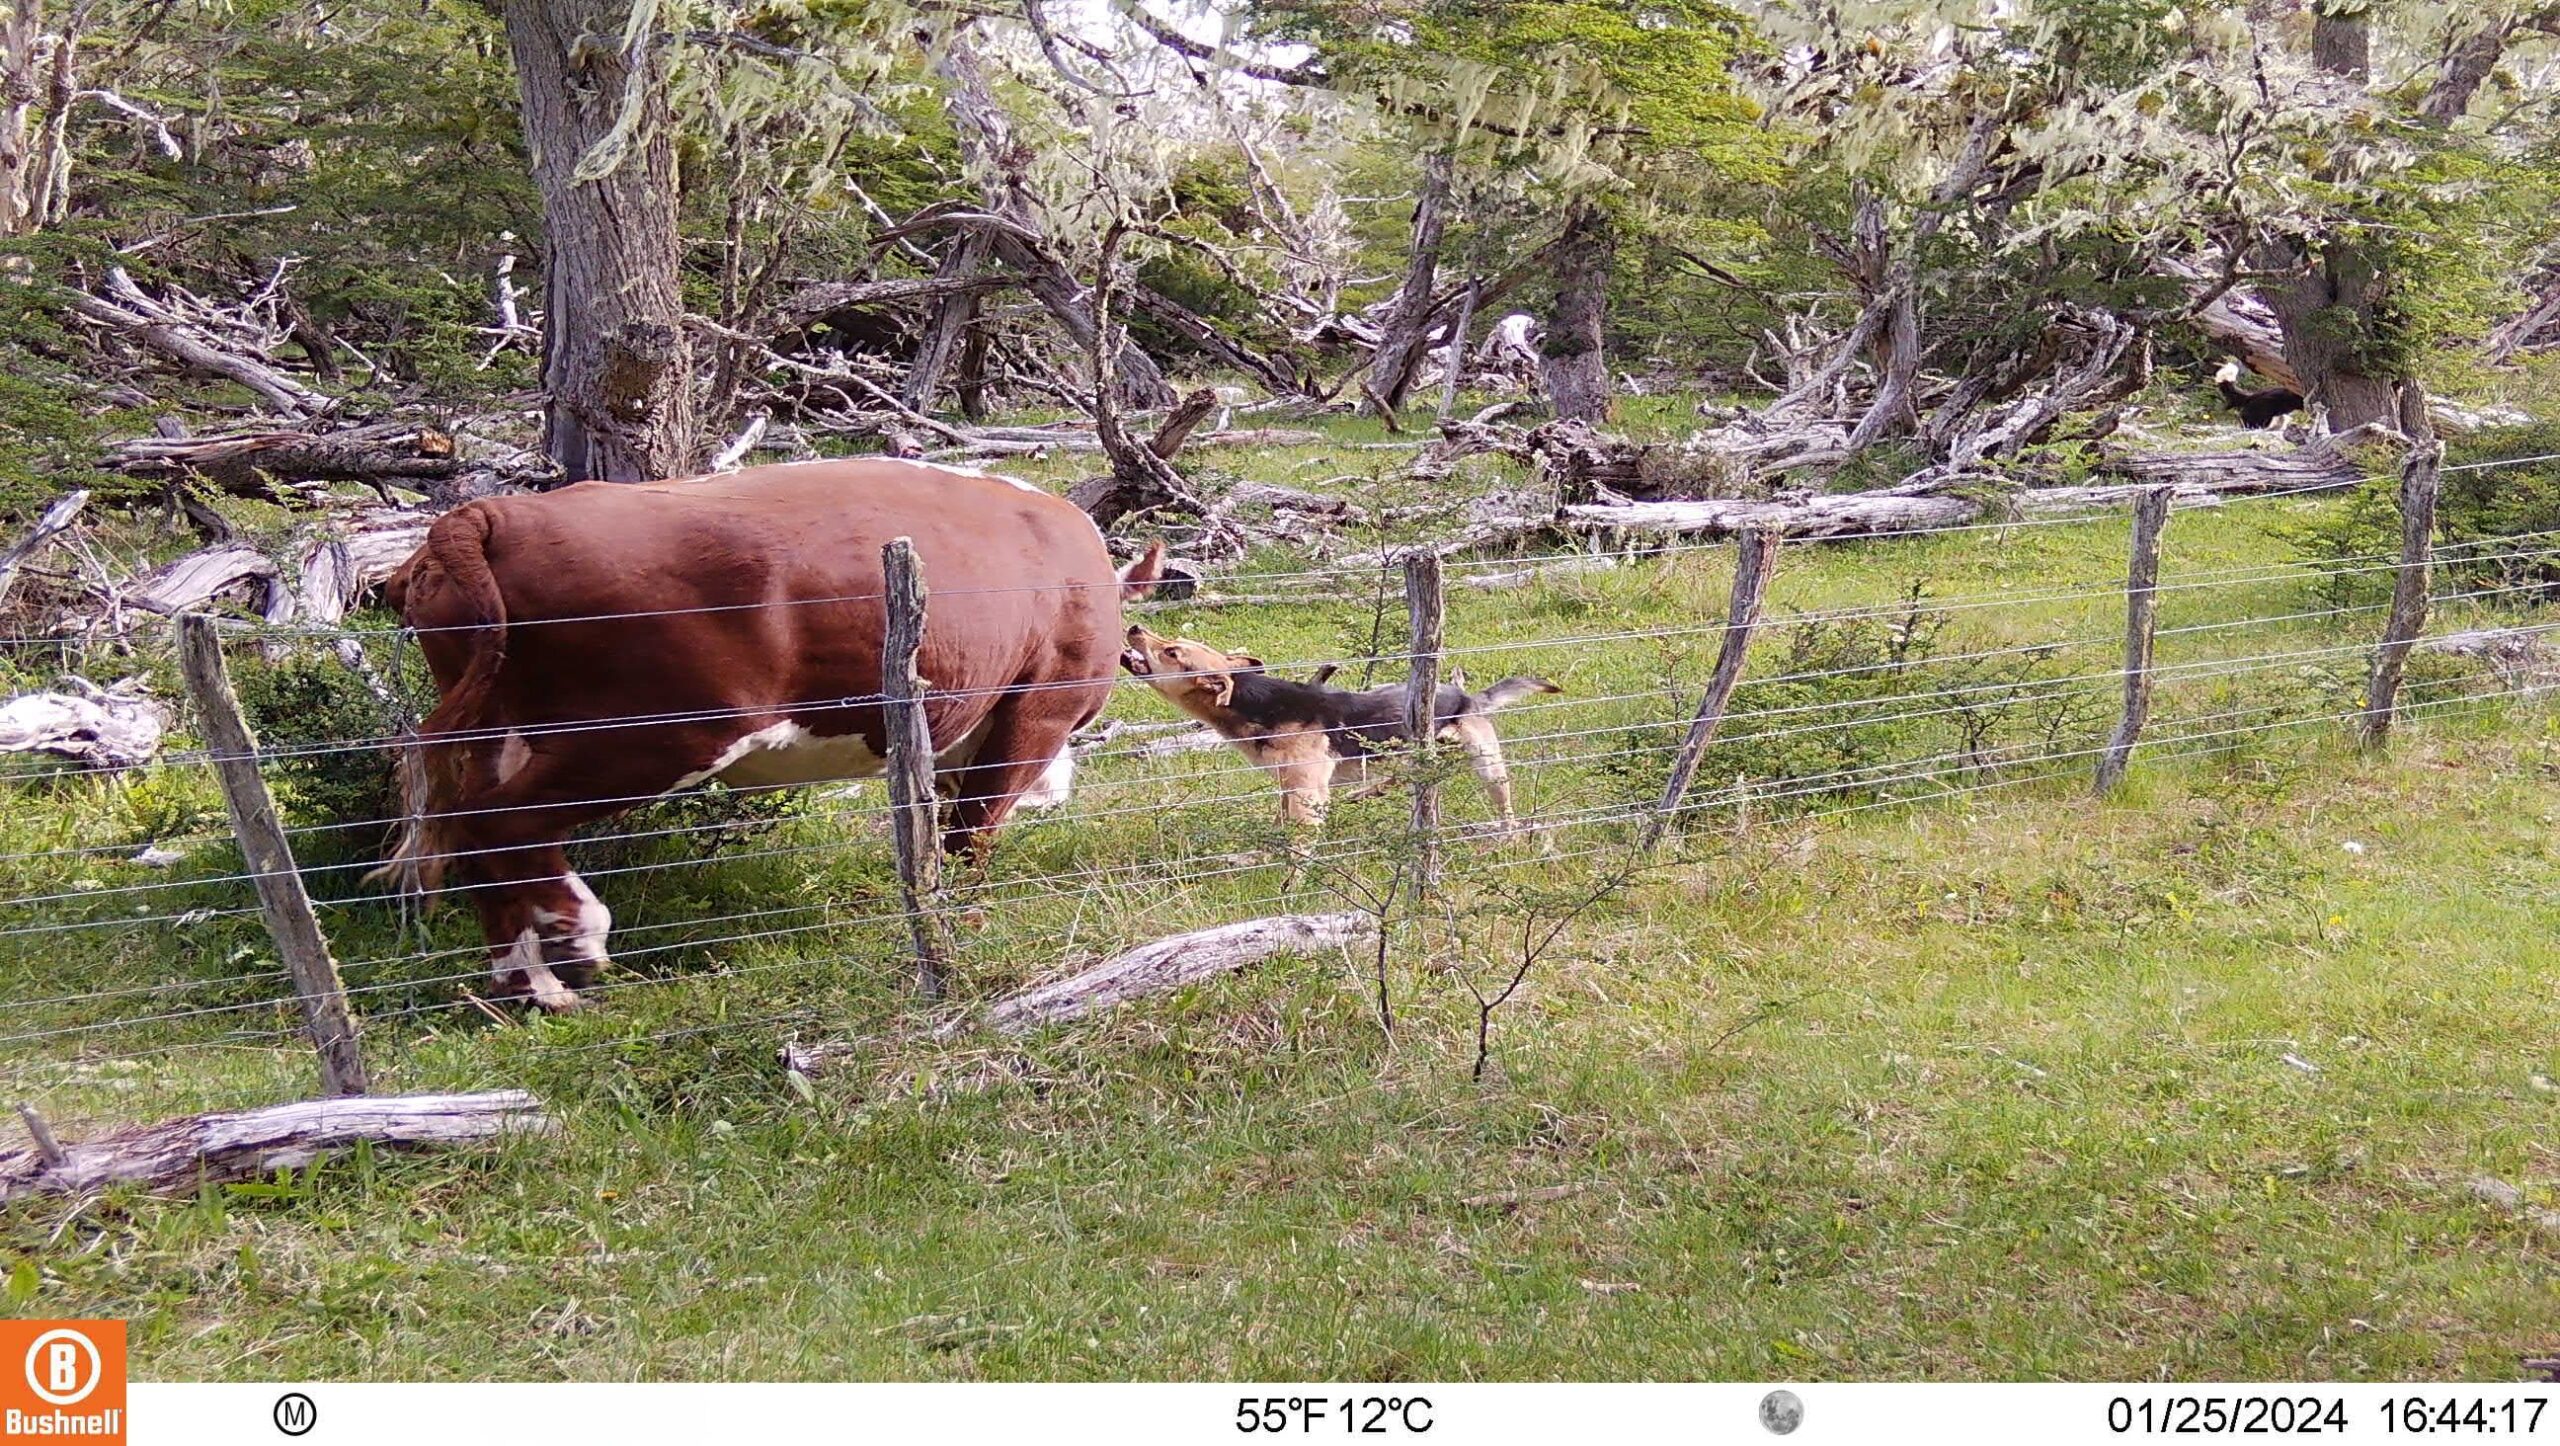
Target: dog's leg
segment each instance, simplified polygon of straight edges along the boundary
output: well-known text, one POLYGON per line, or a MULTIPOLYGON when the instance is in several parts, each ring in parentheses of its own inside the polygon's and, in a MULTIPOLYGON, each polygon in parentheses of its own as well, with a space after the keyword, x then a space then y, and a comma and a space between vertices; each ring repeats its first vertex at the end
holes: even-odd
POLYGON ((1450 726, 1449 732, 1467 755, 1472 770, 1484 785, 1500 819, 1499 832, 1506 839, 1519 837, 1521 830, 1514 813, 1512 789, 1506 761, 1498 735, 1489 719, 1474 714, 1457 718, 1450 726))
POLYGON ((1258 762, 1282 788, 1279 817, 1290 865, 1283 892, 1296 892, 1315 844, 1319 841, 1329 807, 1333 760, 1321 734, 1301 734, 1270 740, 1270 752, 1258 762))
POLYGON ((1339 758, 1334 764, 1331 779, 1332 786, 1337 789, 1352 789, 1344 796, 1351 801, 1360 801, 1379 796, 1393 786, 1393 780, 1386 778, 1372 779, 1367 755, 1339 758))
POLYGON ((1285 759, 1270 769, 1282 789, 1280 816, 1284 825, 1310 832, 1320 832, 1330 805, 1332 767, 1329 759, 1322 757, 1309 758, 1301 756, 1285 759))

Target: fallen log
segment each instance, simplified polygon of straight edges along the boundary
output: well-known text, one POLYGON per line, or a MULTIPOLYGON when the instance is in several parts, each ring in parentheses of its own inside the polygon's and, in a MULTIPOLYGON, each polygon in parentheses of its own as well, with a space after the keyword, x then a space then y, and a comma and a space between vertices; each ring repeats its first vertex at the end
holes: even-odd
POLYGON ((2225 284, 2212 268, 2195 261, 2171 260, 2163 268, 2185 283, 2191 296, 2212 295, 2194 314, 2195 324, 2214 341, 2239 355, 2252 371, 2282 387, 2298 392, 2304 388, 2286 358, 2283 334, 2274 312, 2252 288, 2225 284))
POLYGON ((28 534, 0 555, 0 599, 4 599, 20 568, 57 536, 69 528, 89 501, 91 493, 84 488, 63 495, 48 505, 28 534))
POLYGON ((0 704, 0 752, 42 752, 98 768, 125 768, 148 762, 157 753, 170 721, 166 708, 146 696, 140 679, 126 679, 104 689, 77 677, 64 680, 73 690, 27 694, 0 704))
MULTIPOLYGON (((1001 1033, 1021 1033, 1108 1010, 1135 998, 1180 987, 1241 969, 1279 953, 1300 953, 1352 945, 1373 939, 1377 925, 1373 915, 1348 912, 1323 915, 1291 915, 1251 920, 1178 935, 1133 949, 1069 978, 1008 997, 987 1010, 983 1024, 1001 1033)), ((958 1033, 958 1028, 946 1025, 940 1033, 958 1033)))
POLYGON ((2507 690, 2529 697, 2541 697, 2560 687, 2560 657, 2555 657, 2548 626, 2468 630, 2417 641, 2417 650, 2470 659, 2485 666, 2507 690))
POLYGON ((321 434, 283 430, 259 430, 198 437, 141 437, 112 444, 100 465, 140 476, 201 475, 234 494, 272 500, 276 495, 272 483, 303 484, 350 481, 375 485, 448 479, 465 470, 452 435, 433 428, 392 421, 321 434))
POLYGON ((1781 500, 1714 499, 1567 505, 1557 515, 1566 527, 1586 533, 1650 533, 1710 537, 1737 536, 1746 531, 1767 531, 1791 538, 1821 538, 1925 532, 1963 526, 1984 516, 1984 503, 1966 496, 1902 497, 1852 493, 1781 500))
POLYGON ((1563 506, 1557 520, 1572 530, 1590 533, 1656 533, 1715 537, 1764 528, 1797 539, 1936 531, 1999 518, 2005 512, 2052 515, 2126 507, 2147 488, 2170 487, 2172 507, 2210 506, 2229 498, 2350 486, 2378 474, 2379 448, 2398 445, 2397 434, 2377 424, 2291 449, 2129 454, 2102 461, 2100 471, 2136 479, 2126 484, 2032 488, 2002 493, 1997 476, 1925 469, 1920 481, 1864 493, 1796 495, 1770 500, 1715 498, 1563 506))
POLYGON ((777 303, 771 311, 769 333, 775 337, 802 330, 841 312, 888 305, 910 304, 986 292, 1022 284, 1019 278, 997 273, 957 273, 922 278, 895 278, 858 282, 831 282, 808 285, 777 303))
POLYGON ((1509 570, 1462 575, 1458 580, 1462 587, 1480 590, 1499 590, 1525 587, 1541 579, 1579 576, 1613 570, 1620 565, 1620 559, 1614 554, 1603 553, 1576 557, 1509 570))
POLYGON ((184 322, 154 318, 76 289, 62 293, 66 305, 82 315, 132 335, 147 347, 189 367, 234 381, 257 393, 288 418, 320 414, 335 405, 333 399, 290 378, 263 362, 224 349, 184 322))
POLYGON ((299 560, 298 603, 305 619, 325 626, 340 622, 424 542, 428 527, 423 522, 403 524, 358 532, 343 538, 324 538, 306 547, 299 560))
POLYGON ((523 1134, 549 1133, 554 1127, 537 1098, 523 1090, 484 1093, 334 1098, 247 1110, 196 1115, 116 1132, 90 1141, 0 1153, 0 1204, 40 1194, 87 1195, 120 1183, 161 1190, 256 1178, 277 1170, 301 1167, 364 1143, 407 1148, 449 1146, 523 1134))
MULTIPOLYGON (((1347 913, 1316 915, 1289 915, 1250 920, 1177 935, 1132 949, 1066 979, 1008 996, 976 1016, 965 1016, 909 1037, 950 1038, 980 1026, 1002 1034, 1017 1034, 1107 1011, 1131 1000, 1240 970, 1274 955, 1343 947, 1374 940, 1378 924, 1371 914, 1347 913)), ((812 1076, 883 1041, 842 1041, 813 1044, 790 1043, 781 1052, 786 1070, 812 1076)))
POLYGON ((291 591, 284 585, 279 565, 256 548, 238 545, 211 548, 181 557, 127 584, 119 593, 122 603, 154 612, 173 615, 198 606, 241 584, 256 583, 259 589, 258 611, 270 622, 281 623, 293 618, 297 604, 291 591))
POLYGON ((1214 389, 1198 388, 1186 395, 1165 415, 1146 445, 1158 458, 1170 461, 1218 405, 1218 397, 1214 389))

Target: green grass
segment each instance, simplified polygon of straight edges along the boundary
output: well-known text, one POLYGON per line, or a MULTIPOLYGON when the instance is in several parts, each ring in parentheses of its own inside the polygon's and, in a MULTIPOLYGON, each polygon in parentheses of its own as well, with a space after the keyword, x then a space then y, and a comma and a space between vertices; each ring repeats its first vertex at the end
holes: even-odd
MULTIPOLYGON (((1426 1378, 2515 1376, 2517 1358, 2560 1345, 2560 1234, 2531 1213, 2560 1207, 2560 958, 2548 926, 2560 729, 2478 676, 2430 659, 2417 694, 2442 706, 2371 760, 2324 721, 2156 749, 2113 801, 2086 797, 2086 759, 2016 761, 2086 747, 2110 724, 2125 526, 2114 521, 1788 549, 1772 599, 1778 616, 2007 592, 2055 597, 1945 613, 1907 667, 1744 688, 1740 710, 1909 696, 1963 677, 2058 699, 1804 735, 1800 716, 1738 719, 1699 787, 1753 777, 1757 803, 1705 812, 1665 862, 1573 922, 1497 1020, 1482 1082, 1465 979, 1496 980, 1506 933, 1616 855, 1620 823, 1562 834, 1555 855, 1462 844, 1451 855, 1453 919, 1395 921, 1389 1035, 1363 960, 1292 960, 1023 1042, 914 1040, 883 839, 823 791, 716 835, 589 846, 582 860, 620 916, 616 972, 587 1015, 498 1026, 438 978, 471 967, 466 910, 409 929, 378 903, 328 909, 382 1089, 534 1087, 560 1120, 557 1136, 442 1156, 363 1155, 281 1183, 0 1213, 0 1311, 129 1316, 144 1378, 1426 1378), (1937 778, 1782 795, 1825 770, 1953 752, 1970 723, 1980 757, 1937 778), (774 1060, 788 1037, 880 1041, 804 1093, 774 1060), (1978 650, 2074 643, 2026 664, 1947 661, 1978 650), (2520 1214, 2473 1198, 2481 1174, 2525 1190, 2520 1214)), ((0 1045, 0 1097, 34 1100, 68 1137, 170 1113, 299 1097, 313 1084, 254 916, 153 917, 247 905, 227 847, 203 844, 164 894, 110 892, 163 879, 105 856, 0 860, 0 892, 77 896, 5 913, 0 928, 80 922, 72 932, 0 935, 1 1034, 80 1030, 0 1045)), ((1225 752, 1093 764, 1072 807, 1007 835, 955 986, 984 999, 1179 928, 1343 900, 1271 859, 1271 790, 1225 752)), ((1448 633, 1473 678, 1536 669, 1571 692, 1505 720, 1531 811, 1628 806, 1648 795, 1715 646, 1730 557, 1704 548, 1503 592, 1454 592, 1448 633)), ((2333 717, 2359 674, 2373 613, 2169 635, 2165 664, 2342 649, 2246 674, 2164 681, 2155 736, 2333 717)), ((0 854, 220 833, 218 799, 187 769, 117 779, 23 779, 0 812, 0 854)), ((1401 599, 1354 593, 1283 605, 1170 608, 1156 623, 1285 663, 1399 649, 1401 599)), ((2170 528, 2167 573, 2281 567, 2305 502, 2181 514, 2170 528)), ((1897 621, 1772 630, 1751 676, 1854 667, 1897 621)), ((2307 581, 2169 592, 2167 628, 2316 610, 2307 581)), ((1327 843, 1374 884, 1402 802, 1345 807, 1327 843)), ((1300 485, 1380 465, 1329 443, 1229 464, 1300 485)), ((635 814, 645 830, 722 820, 716 800, 635 814)), ((2506 599, 2451 607, 2439 628, 2532 615, 2506 599)), ((1169 719, 1151 695, 1125 689, 1112 718, 1169 719)), ((314 875, 324 899, 362 895, 350 871, 314 875)))

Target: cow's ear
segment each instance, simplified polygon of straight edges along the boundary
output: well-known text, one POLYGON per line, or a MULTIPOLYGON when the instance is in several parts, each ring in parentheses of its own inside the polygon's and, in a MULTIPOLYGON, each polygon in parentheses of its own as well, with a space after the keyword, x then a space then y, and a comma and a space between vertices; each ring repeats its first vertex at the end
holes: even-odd
POLYGON ((1215 674, 1202 679, 1202 684, 1214 706, 1224 708, 1230 704, 1235 690, 1234 676, 1227 674, 1215 674))
POLYGON ((1250 655, 1237 655, 1237 660, 1241 666, 1236 670, 1242 672, 1261 673, 1265 671, 1266 665, 1263 659, 1250 655))

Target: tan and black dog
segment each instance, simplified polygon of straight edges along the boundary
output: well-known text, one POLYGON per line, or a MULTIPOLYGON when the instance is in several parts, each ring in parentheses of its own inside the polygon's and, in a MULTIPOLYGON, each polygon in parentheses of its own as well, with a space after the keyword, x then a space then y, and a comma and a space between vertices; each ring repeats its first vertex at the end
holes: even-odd
MULTIPOLYGON (((1186 713, 1208 725, 1274 778, 1282 790, 1281 817, 1287 824, 1320 825, 1336 785, 1364 782, 1368 758, 1407 740, 1405 685, 1393 684, 1356 692, 1271 677, 1258 657, 1229 653, 1192 639, 1162 637, 1141 626, 1130 626, 1121 664, 1186 713)), ((1540 676, 1511 676, 1478 694, 1466 691, 1462 674, 1439 689, 1435 705, 1438 739, 1458 744, 1482 780, 1509 835, 1517 832, 1507 766, 1490 714, 1532 696, 1563 690, 1540 676)))

